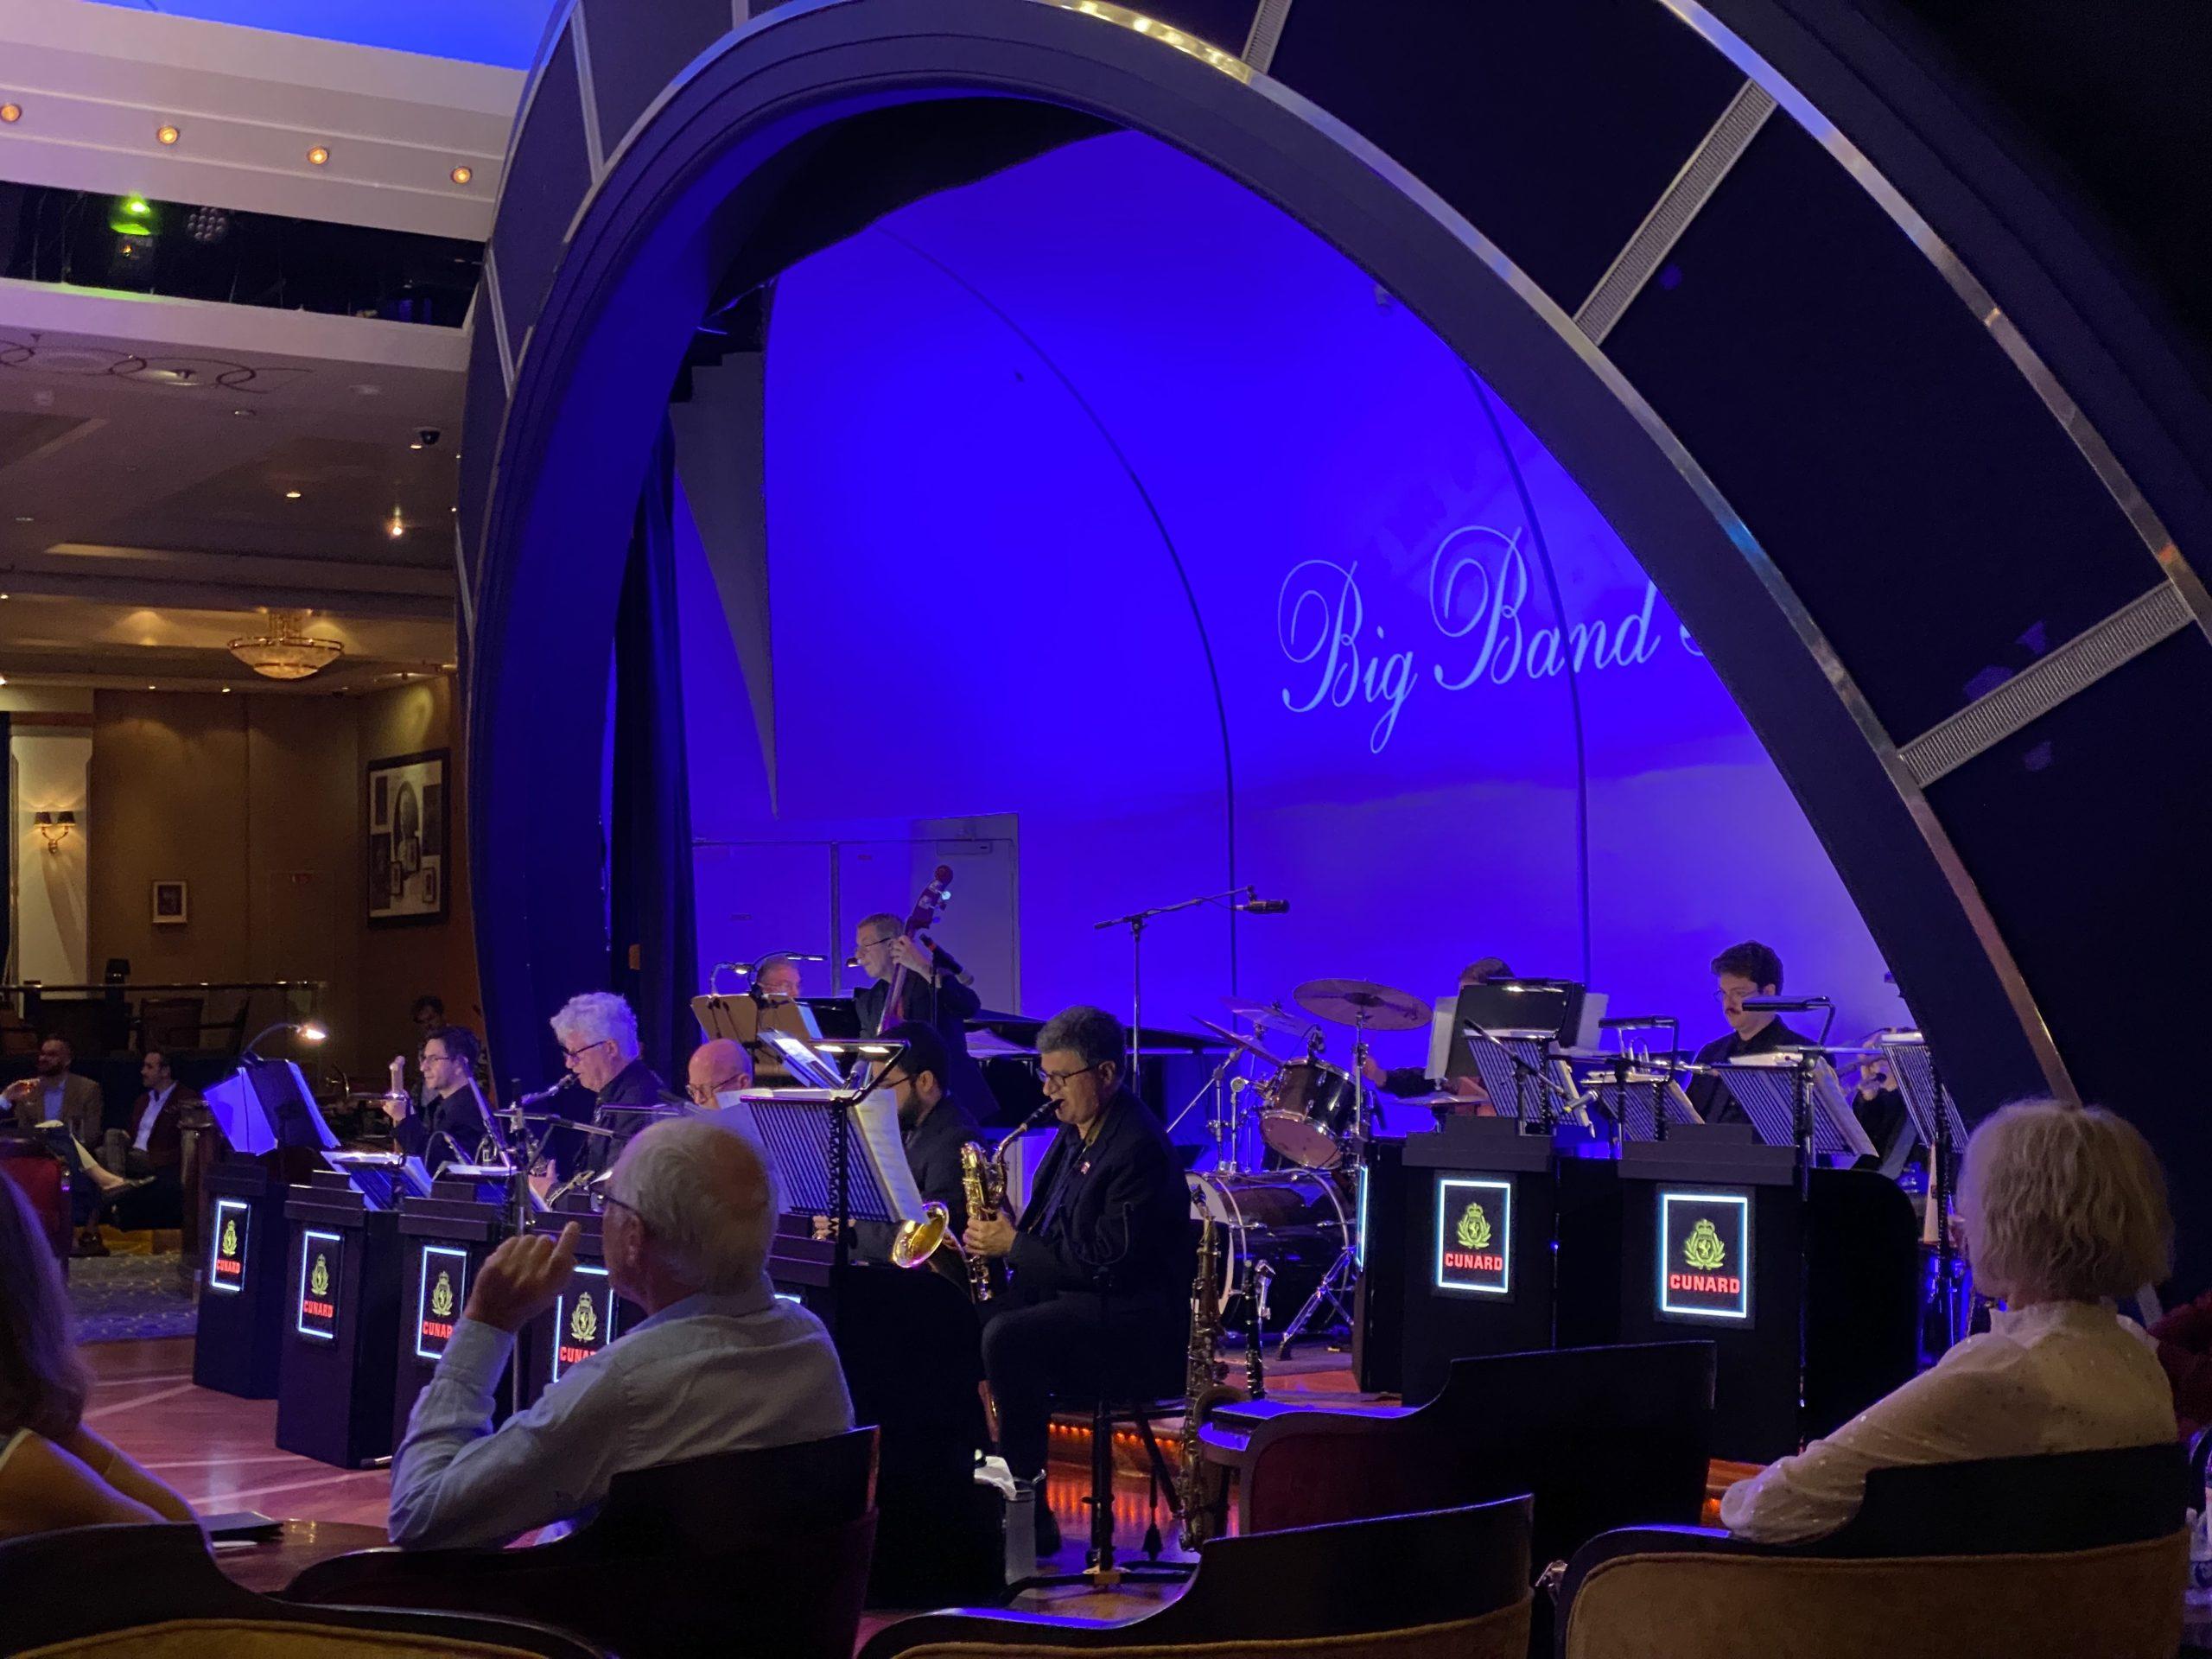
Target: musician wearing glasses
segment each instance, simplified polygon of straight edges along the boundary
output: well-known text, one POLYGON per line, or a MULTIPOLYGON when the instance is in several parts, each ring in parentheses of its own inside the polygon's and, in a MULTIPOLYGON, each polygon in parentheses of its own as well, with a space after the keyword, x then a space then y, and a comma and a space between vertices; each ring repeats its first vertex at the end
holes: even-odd
POLYGON ((872 982, 855 991, 854 1002, 861 1032, 872 1034, 902 1020, 915 1020, 933 1029, 945 1050, 946 1069, 941 1074, 946 1091, 976 1118, 996 1116, 996 1102, 966 1045, 966 1021, 980 1011, 980 999, 974 989, 940 965, 930 948, 911 936, 899 918, 887 912, 864 918, 855 931, 855 961, 872 982))
POLYGON ((574 996, 549 1022, 564 1053, 566 1067, 594 1097, 588 1122, 609 1135, 587 1135, 558 1130, 549 1142, 556 1173, 564 1179, 584 1169, 596 1173, 610 1166, 623 1141, 648 1124, 658 1109, 681 1103, 641 1057, 635 1014, 623 997, 609 992, 588 992, 574 996))
MULTIPOLYGON (((967 1249, 1007 1260, 1011 1282, 988 1306, 982 1351, 998 1412, 1001 1450, 1014 1475, 1044 1484, 1048 1414, 1052 1398, 1148 1397, 1173 1392, 1181 1383, 1194 1262, 1188 1192, 1179 1160, 1159 1120, 1126 1086, 1125 1032, 1117 1019, 1098 1009, 1077 1005, 1057 1015, 1038 1034, 1039 1075, 1062 1128, 1042 1162, 1020 1220, 970 1217, 963 1233, 967 1249)), ((1058 1534, 1046 1503, 1036 1505, 1039 1549, 1057 1548, 1058 1534)))
POLYGON ((473 1162, 486 1134, 486 1113, 474 1078, 482 1048, 475 1033, 461 1027, 442 1027, 426 1034, 419 1054, 423 1104, 418 1110, 405 1094, 385 1096, 383 1108, 392 1121, 394 1144, 403 1152, 423 1160, 434 1172, 449 1162, 473 1162))
MULTIPOLYGON (((1746 999, 1778 996, 1784 975, 1778 954, 1764 944, 1751 940, 1731 946, 1711 961, 1716 991, 1731 1032, 1697 1050, 1694 1063, 1703 1066, 1807 1044, 1809 1040, 1783 1023, 1773 1012, 1744 1007, 1746 999)), ((1690 1103, 1704 1122, 1746 1123, 1751 1120, 1719 1077, 1698 1074, 1686 1090, 1690 1103)))
POLYGON ((753 1087, 753 1073, 743 1046, 732 1039, 715 1039, 702 1044, 692 1054, 687 1066, 686 1096, 695 1108, 704 1112, 721 1109, 719 1096, 725 1092, 753 1087))

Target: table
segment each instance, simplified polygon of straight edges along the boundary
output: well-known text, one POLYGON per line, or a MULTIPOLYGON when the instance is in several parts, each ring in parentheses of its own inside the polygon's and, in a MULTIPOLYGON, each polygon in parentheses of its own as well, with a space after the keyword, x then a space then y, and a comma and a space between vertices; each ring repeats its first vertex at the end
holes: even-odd
POLYGON ((265 1595, 279 1594, 301 1572, 321 1560, 353 1551, 384 1547, 390 1541, 382 1526, 287 1519, 278 1537, 271 1541, 243 1546, 224 1545, 214 1552, 215 1561, 226 1575, 242 1587, 265 1595))

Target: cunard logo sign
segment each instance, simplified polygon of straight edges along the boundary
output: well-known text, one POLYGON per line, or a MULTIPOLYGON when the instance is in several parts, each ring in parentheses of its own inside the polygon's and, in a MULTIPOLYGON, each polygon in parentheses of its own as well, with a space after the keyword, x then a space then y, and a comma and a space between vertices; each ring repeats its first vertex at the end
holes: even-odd
POLYGON ((1437 1228, 1433 1284, 1439 1290, 1508 1298, 1511 1291, 1510 1181, 1494 1178, 1439 1176, 1436 1184, 1437 1228))
POLYGON ((442 1356, 454 1332, 461 1307, 465 1304, 470 1265, 467 1251, 454 1246, 425 1245, 421 1251, 416 1309, 415 1352, 423 1359, 434 1361, 442 1356))
POLYGON ((556 1300, 554 1312, 555 1344, 548 1381, 557 1380, 567 1370, 601 1351, 615 1334, 617 1303, 605 1268, 578 1266, 569 1291, 556 1300))
POLYGON ((1658 1311, 1663 1318, 1748 1322, 1751 1317, 1751 1195, 1747 1193, 1661 1190, 1659 1193, 1658 1253, 1658 1311))
POLYGON ((234 1294, 243 1289, 245 1279, 246 1251, 250 1218, 247 1205, 242 1199, 218 1198, 214 1204, 213 1237, 207 1282, 209 1290, 234 1294))
POLYGON ((301 1265, 295 1327, 303 1337, 330 1341, 337 1335, 342 1281, 343 1237, 337 1232, 309 1229, 301 1233, 301 1265))

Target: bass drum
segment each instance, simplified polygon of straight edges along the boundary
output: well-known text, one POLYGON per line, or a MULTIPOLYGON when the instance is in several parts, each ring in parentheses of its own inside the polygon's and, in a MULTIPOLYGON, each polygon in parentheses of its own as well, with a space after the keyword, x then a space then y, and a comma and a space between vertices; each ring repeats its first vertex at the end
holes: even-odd
POLYGON ((1249 1321, 1242 1294, 1248 1262, 1264 1260, 1274 1271, 1268 1294, 1269 1328, 1278 1328, 1301 1306, 1338 1257, 1351 1231, 1343 1198, 1334 1177, 1315 1170, 1287 1169, 1264 1173, 1191 1172, 1187 1175, 1194 1224, 1214 1219, 1224 1251, 1216 1314, 1224 1327, 1243 1330, 1249 1321))

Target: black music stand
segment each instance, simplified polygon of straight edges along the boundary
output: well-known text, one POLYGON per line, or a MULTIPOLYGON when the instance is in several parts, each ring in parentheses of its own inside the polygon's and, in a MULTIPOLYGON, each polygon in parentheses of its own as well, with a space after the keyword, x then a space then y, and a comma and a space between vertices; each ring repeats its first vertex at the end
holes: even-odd
POLYGON ((1963 1338, 1950 1219, 1955 1198, 1955 1181, 1967 1131, 1957 1107, 1942 1080, 1932 1051, 1919 1032, 1885 1033, 1877 1042, 1891 1061, 1909 1121, 1919 1140, 1931 1150, 1928 1201, 1933 1211, 1940 1299, 1947 1350, 1963 1338))
POLYGON ((1490 1028, 1464 1018, 1459 1023, 1471 1068, 1482 1082, 1497 1116, 1540 1122, 1547 1134, 1572 1106, 1574 1097, 1564 1081, 1565 1065, 1550 1056, 1549 1046, 1555 1033, 1548 1029, 1490 1028), (1531 1114, 1532 1090, 1535 1112, 1531 1114))

